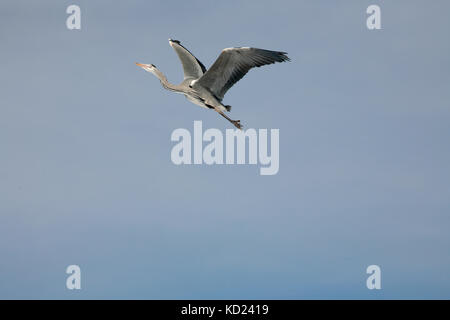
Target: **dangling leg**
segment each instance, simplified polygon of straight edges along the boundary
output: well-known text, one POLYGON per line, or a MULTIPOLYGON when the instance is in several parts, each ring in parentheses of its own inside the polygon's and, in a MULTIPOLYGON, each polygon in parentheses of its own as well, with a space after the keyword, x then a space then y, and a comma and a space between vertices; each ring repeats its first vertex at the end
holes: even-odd
POLYGON ((231 119, 221 111, 218 107, 214 107, 215 111, 216 111, 225 118, 229 121, 236 127, 241 130, 242 130, 242 125, 240 124, 240 120, 233 120, 231 119))

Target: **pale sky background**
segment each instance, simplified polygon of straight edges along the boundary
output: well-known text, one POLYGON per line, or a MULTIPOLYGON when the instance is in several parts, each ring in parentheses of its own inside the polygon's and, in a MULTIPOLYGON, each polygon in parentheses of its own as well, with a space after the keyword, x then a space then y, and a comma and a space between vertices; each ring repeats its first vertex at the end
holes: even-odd
POLYGON ((450 298, 450 84, 449 1, 197 1, 0 1, 0 298, 75 299, 79 298, 194 299, 450 298), (217 114, 193 105, 181 96, 163 90, 156 78, 134 65, 134 61, 156 64, 172 82, 182 81, 182 70, 176 55, 166 39, 178 39, 209 68, 223 47, 250 46, 288 52, 292 62, 253 70, 225 95, 224 103, 234 106, 230 116, 243 122, 247 128, 280 128, 280 172, 274 176, 260 176, 258 166, 176 166, 170 161, 171 133, 176 128, 192 129, 194 120, 202 120, 204 128, 230 129, 230 124, 217 114), (366 7, 372 3, 382 6, 382 30, 370 31, 366 28, 366 7), (81 5, 83 29, 71 31, 66 28, 66 7, 71 4, 81 5), (82 269, 82 290, 67 291, 65 268, 74 263, 82 269), (382 268, 382 291, 367 290, 365 269, 373 263, 382 268))

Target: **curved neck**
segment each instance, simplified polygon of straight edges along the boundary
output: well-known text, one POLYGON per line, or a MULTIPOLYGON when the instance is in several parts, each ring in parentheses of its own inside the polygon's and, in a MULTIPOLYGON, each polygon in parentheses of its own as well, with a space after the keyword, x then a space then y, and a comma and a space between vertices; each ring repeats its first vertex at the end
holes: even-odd
POLYGON ((162 72, 155 68, 153 73, 160 81, 162 85, 165 89, 173 91, 178 91, 176 92, 182 91, 179 87, 179 86, 169 83, 166 77, 162 72))

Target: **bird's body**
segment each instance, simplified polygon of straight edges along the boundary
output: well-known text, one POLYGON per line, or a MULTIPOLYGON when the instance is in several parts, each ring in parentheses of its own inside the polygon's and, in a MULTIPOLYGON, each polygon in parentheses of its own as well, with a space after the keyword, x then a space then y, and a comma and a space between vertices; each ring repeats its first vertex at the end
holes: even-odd
POLYGON ((184 94, 189 101, 202 107, 215 110, 238 128, 241 129, 240 120, 232 120, 223 112, 231 110, 231 107, 223 105, 222 101, 226 92, 252 68, 274 63, 279 62, 290 61, 285 52, 272 51, 261 49, 245 47, 224 49, 208 71, 201 62, 178 41, 169 39, 170 44, 177 54, 182 64, 184 75, 184 79, 179 85, 175 85, 168 82, 164 74, 151 64, 145 64, 135 63, 145 70, 152 73, 158 78, 165 89, 179 93, 184 94))

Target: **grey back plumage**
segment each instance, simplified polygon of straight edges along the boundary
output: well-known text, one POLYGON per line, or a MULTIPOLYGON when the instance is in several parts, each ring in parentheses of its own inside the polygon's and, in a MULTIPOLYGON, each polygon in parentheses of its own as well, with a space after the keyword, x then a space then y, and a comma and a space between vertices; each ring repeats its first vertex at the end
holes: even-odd
POLYGON ((183 46, 181 45, 179 41, 170 39, 169 42, 170 44, 177 54, 182 64, 184 75, 184 79, 197 79, 201 77, 206 71, 206 69, 202 63, 188 50, 183 46))
POLYGON ((226 92, 248 72, 252 67, 259 67, 277 62, 282 62, 291 60, 287 56, 285 52, 272 51, 262 49, 241 47, 243 48, 230 48, 224 49, 209 70, 198 80, 197 84, 207 88, 220 100, 222 100, 226 92))

